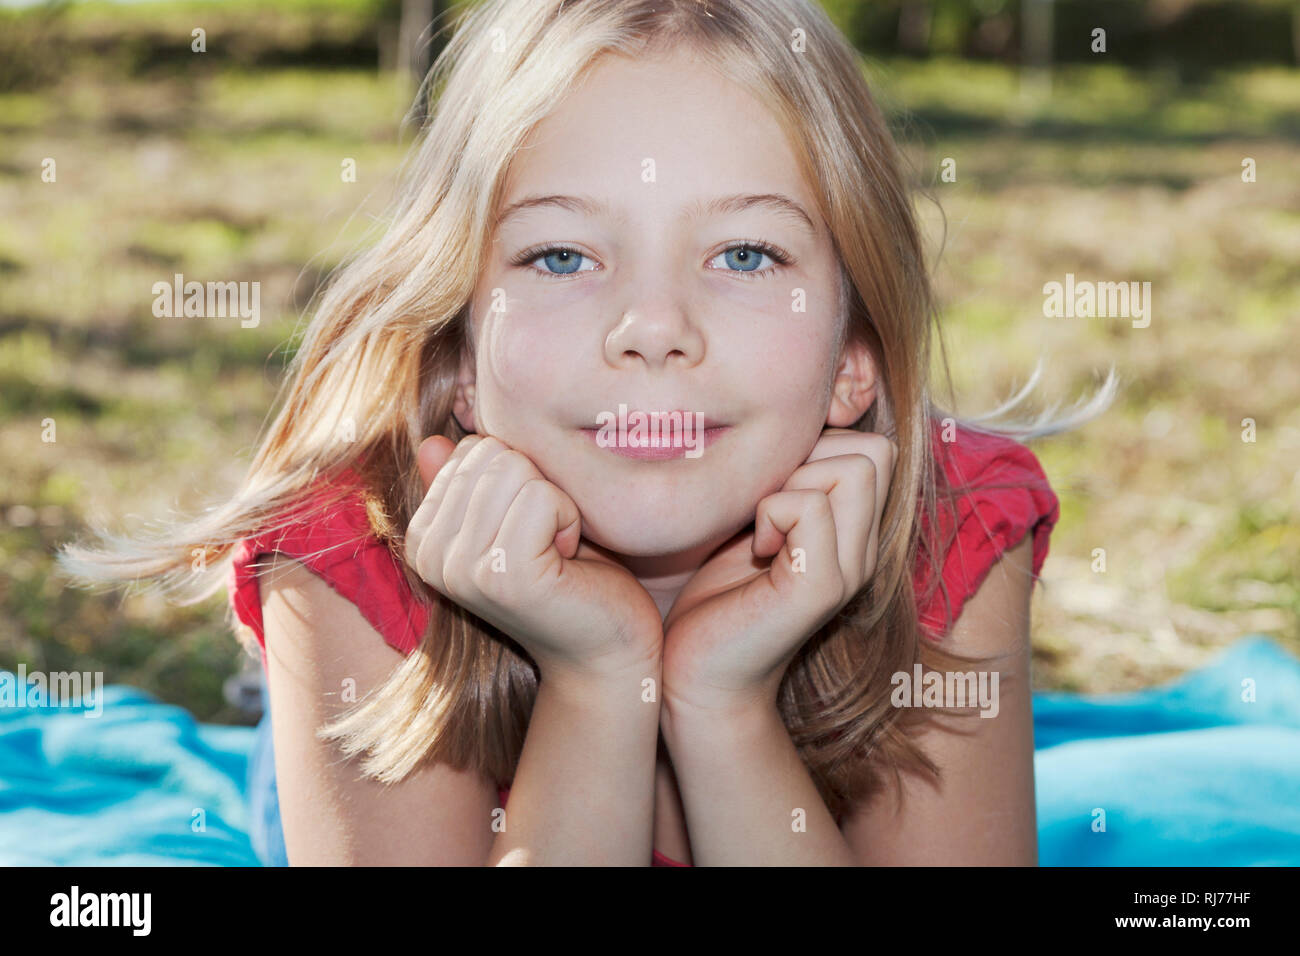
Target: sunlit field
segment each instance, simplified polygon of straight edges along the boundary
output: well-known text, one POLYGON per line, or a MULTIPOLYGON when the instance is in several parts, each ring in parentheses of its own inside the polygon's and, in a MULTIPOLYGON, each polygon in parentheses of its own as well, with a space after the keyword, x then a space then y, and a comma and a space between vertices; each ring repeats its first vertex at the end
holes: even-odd
MULTIPOLYGON (((1048 88, 1024 86, 1014 67, 952 60, 870 60, 863 65, 898 126, 916 170, 919 210, 931 241, 959 412, 975 416, 1015 394, 1041 359, 1043 375, 1020 415, 1077 402, 1115 365, 1122 387, 1111 411, 1079 430, 1032 443, 1061 498, 1063 512, 1034 605, 1035 686, 1090 691, 1136 688, 1177 675, 1248 632, 1265 632, 1300 654, 1300 351, 1300 80, 1294 70, 1223 72, 1198 88, 1104 64, 1058 69, 1048 88), (1121 318, 1046 317, 1043 286, 1071 274, 1081 280, 1151 282, 1149 326, 1121 318), (1243 182, 1244 159, 1253 159, 1254 182, 1243 182), (956 181, 940 177, 946 158, 956 181)), ((367 28, 349 3, 328 15, 230 4, 209 27, 209 46, 245 51, 238 56, 189 54, 192 15, 177 7, 70 14, 53 37, 7 14, 0 54, 53 42, 75 50, 55 76, 18 76, 0 96, 0 453, 7 474, 0 495, 0 669, 103 670, 106 682, 135 684, 212 722, 249 721, 222 698, 222 681, 240 667, 241 650, 224 623, 224 598, 183 609, 144 594, 96 594, 71 588, 56 574, 51 552, 93 518, 128 529, 233 489, 247 464, 311 294, 346 253, 373 231, 412 133, 400 123, 414 90, 365 63, 312 64, 313 43, 337 51, 367 28), (173 277, 260 281, 261 322, 248 329, 236 318, 156 318, 150 288, 173 277), (46 158, 56 160, 56 182, 41 180, 46 158), (41 440, 45 420, 56 422, 57 440, 41 440), (356 183, 340 175, 346 161, 355 160, 356 183), (294 56, 267 55, 278 44, 294 56)))

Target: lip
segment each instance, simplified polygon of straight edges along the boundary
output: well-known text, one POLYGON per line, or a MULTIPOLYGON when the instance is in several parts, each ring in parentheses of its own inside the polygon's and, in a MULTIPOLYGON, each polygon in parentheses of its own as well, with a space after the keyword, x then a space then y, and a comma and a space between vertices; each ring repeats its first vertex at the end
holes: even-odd
MULTIPOLYGON (((601 445, 597 439, 602 429, 599 425, 585 427, 580 430, 598 447, 622 457, 635 460, 657 461, 679 459, 688 457, 687 452, 696 451, 702 454, 703 450, 713 445, 731 429, 731 425, 715 422, 707 417, 703 418, 704 430, 702 435, 694 431, 696 419, 690 413, 682 412, 683 421, 690 421, 690 432, 693 448, 684 442, 686 429, 671 432, 669 445, 662 443, 662 433, 659 437, 661 442, 658 446, 634 447, 628 444, 631 435, 617 435, 617 423, 611 423, 615 428, 617 441, 611 445, 601 445)), ((633 412, 627 412, 628 420, 632 420, 633 412)), ((649 439, 654 441, 655 435, 650 434, 649 439)))
MULTIPOLYGON (((662 410, 626 409, 626 419, 631 420, 635 415, 648 416, 653 415, 666 416, 679 415, 684 422, 688 420, 694 423, 699 420, 706 431, 719 428, 730 427, 727 423, 718 421, 705 415, 701 416, 696 412, 683 409, 662 410)), ((582 427, 585 429, 599 430, 602 426, 598 423, 582 427)), ((625 406, 620 406, 621 413, 625 406)))

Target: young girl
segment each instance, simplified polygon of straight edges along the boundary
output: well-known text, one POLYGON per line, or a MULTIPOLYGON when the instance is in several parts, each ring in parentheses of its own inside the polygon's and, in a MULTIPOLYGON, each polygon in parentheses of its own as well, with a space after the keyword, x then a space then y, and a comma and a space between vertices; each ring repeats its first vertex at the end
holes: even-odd
POLYGON ((254 761, 259 841, 284 847, 292 864, 1035 864, 1036 854, 1028 608, 1059 505, 1034 455, 1013 439, 1074 427, 1110 402, 1113 376, 1092 403, 1065 421, 1001 433, 958 420, 930 398, 932 293, 899 155, 850 47, 812 0, 491 0, 471 9, 429 78, 440 94, 383 239, 336 275, 292 364, 282 406, 235 497, 163 539, 97 552, 67 548, 63 564, 87 578, 151 577, 206 597, 228 572, 232 610, 259 646, 268 677, 273 732, 254 761), (994 697, 956 700, 911 685, 931 670, 951 688, 963 673, 994 697), (667 450, 613 425, 659 418, 668 412, 667 450))

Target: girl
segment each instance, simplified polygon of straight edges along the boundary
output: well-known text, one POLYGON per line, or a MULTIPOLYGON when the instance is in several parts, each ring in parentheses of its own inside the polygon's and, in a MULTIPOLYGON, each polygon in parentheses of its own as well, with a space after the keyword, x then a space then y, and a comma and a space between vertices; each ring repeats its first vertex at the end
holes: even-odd
POLYGON ((1096 399, 1067 420, 1000 433, 956 420, 929 396, 932 294, 898 152, 847 43, 812 0, 491 0, 471 9, 429 78, 440 94, 384 237, 335 277, 294 360, 282 406, 235 497, 163 539, 101 552, 67 548, 64 566, 87 577, 154 577, 206 597, 228 572, 232 609, 263 655, 273 717, 254 797, 268 809, 261 841, 276 842, 276 788, 287 860, 297 864, 721 864, 1036 863, 1028 607, 1059 505, 1034 456, 1010 436, 1050 434, 1095 416, 1111 401, 1113 373, 1096 399), (995 693, 981 704, 904 689, 928 668, 948 684, 965 672, 995 693), (613 419, 675 413, 664 450, 609 426, 613 419))

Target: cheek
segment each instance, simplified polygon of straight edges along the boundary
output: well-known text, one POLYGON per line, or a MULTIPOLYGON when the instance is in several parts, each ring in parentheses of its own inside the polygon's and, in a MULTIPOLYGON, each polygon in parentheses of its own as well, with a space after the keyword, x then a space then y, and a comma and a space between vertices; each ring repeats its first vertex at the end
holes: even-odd
POLYGON ((562 375, 566 355, 572 352, 564 347, 568 337, 548 330, 545 323, 507 314, 490 315, 485 322, 480 341, 476 390, 487 421, 499 416, 516 416, 520 410, 547 404, 548 395, 553 394, 557 375, 562 375))
POLYGON ((763 324, 761 333, 747 337, 739 346, 749 357, 747 362, 755 391, 765 405, 782 407, 792 419, 799 419, 805 411, 809 414, 826 413, 820 405, 826 402, 835 366, 830 352, 834 343, 833 330, 823 318, 803 313, 793 313, 773 317, 763 324))
POLYGON ((804 462, 820 437, 826 422, 835 365, 829 354, 834 343, 833 330, 807 314, 796 313, 768 326, 760 343, 756 335, 748 347, 750 356, 748 392, 760 407, 765 426, 756 434, 761 493, 777 491, 791 473, 804 462))

